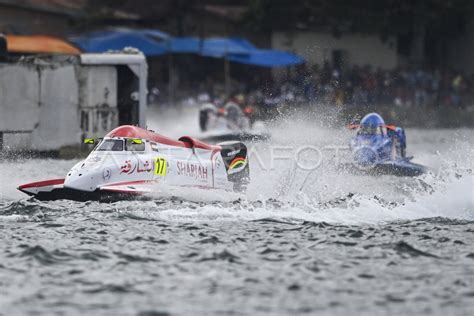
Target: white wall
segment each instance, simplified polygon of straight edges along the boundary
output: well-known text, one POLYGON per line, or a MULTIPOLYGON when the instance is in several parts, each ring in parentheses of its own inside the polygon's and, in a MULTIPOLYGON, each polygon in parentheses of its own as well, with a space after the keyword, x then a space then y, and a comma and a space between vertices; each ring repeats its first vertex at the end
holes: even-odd
POLYGON ((116 66, 98 65, 92 66, 80 66, 79 79, 80 93, 79 97, 81 110, 87 118, 87 122, 82 128, 86 137, 102 137, 110 130, 117 126, 118 122, 117 95, 117 71, 116 66))
POLYGON ((81 138, 78 103, 78 84, 76 78, 75 69, 74 65, 65 65, 60 67, 46 67, 41 70, 41 92, 38 122, 38 126, 33 133, 33 138, 32 149, 41 150, 54 150, 66 145, 77 145, 81 138))
POLYGON ((113 66, 81 66, 80 70, 81 90, 87 93, 81 94, 81 107, 97 107, 105 104, 110 107, 116 107, 117 103, 117 69, 113 66))
POLYGON ((39 112, 39 72, 35 66, 0 64, 0 131, 32 131, 37 123, 39 112))
POLYGON ((83 132, 81 128, 81 111, 91 112, 92 130, 103 136, 109 130, 117 125, 117 74, 115 66, 82 66, 72 63, 67 64, 54 62, 48 65, 20 64, 0 64, 0 132, 5 132, 3 136, 4 146, 13 150, 58 150, 63 146, 80 144, 83 132), (14 131, 22 133, 7 133, 14 131))
POLYGON ((391 38, 386 43, 382 42, 378 36, 355 34, 345 34, 336 39, 331 33, 305 32, 273 32, 272 37, 272 48, 291 51, 301 55, 311 64, 317 64, 321 65, 326 61, 331 62, 333 50, 343 50, 347 51, 348 60, 346 61, 348 65, 371 65, 374 67, 380 67, 384 69, 388 69, 396 67, 398 62, 397 53, 397 44, 395 39, 391 38))

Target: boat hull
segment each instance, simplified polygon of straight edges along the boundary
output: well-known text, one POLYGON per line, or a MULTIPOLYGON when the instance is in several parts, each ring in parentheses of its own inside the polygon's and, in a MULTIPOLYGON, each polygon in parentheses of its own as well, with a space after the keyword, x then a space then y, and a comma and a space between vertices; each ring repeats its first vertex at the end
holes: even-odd
POLYGON ((378 163, 370 166, 361 166, 355 163, 350 163, 341 165, 342 169, 347 170, 353 173, 357 174, 380 175, 391 175, 405 177, 414 177, 419 176, 427 172, 429 170, 424 166, 410 162, 396 162, 393 161, 389 162, 378 163))
POLYGON ((60 181, 65 179, 56 179, 26 184, 18 187, 18 190, 41 201, 50 201, 68 199, 66 200, 83 201, 98 201, 109 202, 121 200, 146 199, 146 195, 144 191, 132 190, 131 189, 125 190, 118 188, 115 190, 109 190, 97 189, 93 191, 84 191, 65 187, 60 181))

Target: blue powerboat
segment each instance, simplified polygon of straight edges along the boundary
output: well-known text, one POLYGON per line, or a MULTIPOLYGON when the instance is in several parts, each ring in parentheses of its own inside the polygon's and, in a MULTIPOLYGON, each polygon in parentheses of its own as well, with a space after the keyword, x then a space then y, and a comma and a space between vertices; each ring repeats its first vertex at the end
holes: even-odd
POLYGON ((350 146, 353 161, 352 165, 358 170, 363 172, 389 174, 404 176, 416 176, 426 172, 427 168, 421 165, 411 162, 412 157, 406 157, 406 136, 403 128, 390 125, 386 125, 382 117, 376 113, 370 113, 365 116, 358 125, 352 125, 348 128, 357 129, 357 135, 350 141, 350 146))

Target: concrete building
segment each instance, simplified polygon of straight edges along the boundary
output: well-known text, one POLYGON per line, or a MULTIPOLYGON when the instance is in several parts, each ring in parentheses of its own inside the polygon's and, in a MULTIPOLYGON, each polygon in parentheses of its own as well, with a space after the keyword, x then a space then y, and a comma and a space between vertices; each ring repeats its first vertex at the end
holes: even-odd
POLYGON ((321 65, 327 61, 332 65, 338 67, 342 67, 354 65, 364 66, 369 65, 376 68, 390 69, 398 66, 397 44, 396 39, 392 38, 383 43, 377 35, 366 35, 350 33, 346 33, 338 37, 334 37, 331 33, 303 31, 294 31, 290 32, 272 32, 272 48, 291 51, 302 56, 311 64, 317 64, 321 65))

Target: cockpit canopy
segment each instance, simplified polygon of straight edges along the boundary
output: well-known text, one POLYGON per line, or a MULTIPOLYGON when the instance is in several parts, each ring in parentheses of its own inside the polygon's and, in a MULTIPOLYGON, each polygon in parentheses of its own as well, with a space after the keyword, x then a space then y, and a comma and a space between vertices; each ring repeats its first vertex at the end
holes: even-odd
POLYGON ((122 151, 145 151, 145 143, 142 139, 128 138, 106 138, 100 142, 95 151, 115 151, 113 152, 122 151))
POLYGON ((379 114, 375 113, 369 113, 361 120, 358 135, 378 135, 382 136, 386 135, 386 130, 385 123, 383 119, 379 114))
POLYGON ((375 113, 370 113, 366 115, 362 119, 360 123, 360 126, 365 127, 372 126, 374 127, 379 126, 383 126, 385 125, 385 121, 383 119, 379 114, 375 113))
POLYGON ((386 135, 386 128, 383 126, 361 126, 357 134, 360 135, 375 135, 382 136, 386 135))

